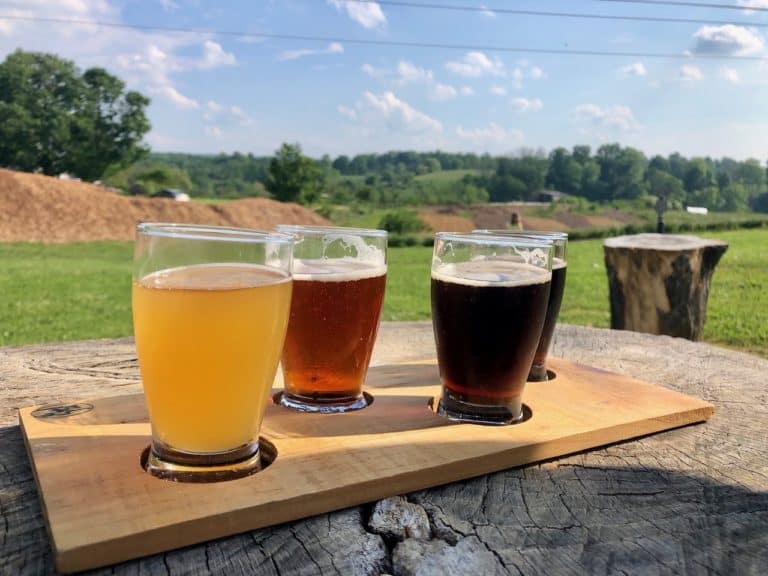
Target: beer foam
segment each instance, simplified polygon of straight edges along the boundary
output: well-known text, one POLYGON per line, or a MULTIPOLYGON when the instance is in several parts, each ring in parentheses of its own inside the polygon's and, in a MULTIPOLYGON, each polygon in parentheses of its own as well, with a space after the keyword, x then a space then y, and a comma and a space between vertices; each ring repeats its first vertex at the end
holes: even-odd
POLYGON ((478 259, 454 264, 442 264, 432 271, 432 278, 436 280, 469 286, 486 287, 497 286, 501 287, 524 286, 543 283, 551 281, 551 274, 548 270, 524 263, 501 260, 478 259))
POLYGON ((565 268, 567 267, 567 263, 565 260, 558 258, 553 258, 552 263, 552 269, 554 270, 558 269, 565 268))
POLYGON ((331 281, 336 282, 366 279, 385 275, 387 271, 387 266, 378 262, 374 264, 354 258, 345 257, 333 259, 293 259, 293 279, 300 281, 331 281))
POLYGON ((184 290, 234 290, 281 283, 291 280, 286 272, 265 266, 251 264, 231 263, 211 263, 207 264, 193 265, 160 270, 145 276, 138 281, 139 285, 146 288, 184 290))

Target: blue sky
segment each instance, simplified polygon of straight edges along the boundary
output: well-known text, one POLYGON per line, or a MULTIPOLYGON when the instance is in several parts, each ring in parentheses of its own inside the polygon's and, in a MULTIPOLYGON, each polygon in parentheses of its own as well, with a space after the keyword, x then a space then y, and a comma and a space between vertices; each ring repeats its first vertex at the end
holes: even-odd
POLYGON ((748 11, 747 6, 768 8, 768 0, 725 0, 746 9, 734 10, 679 8, 579 0, 516 1, 502 0, 432 0, 432 4, 458 4, 485 8, 471 13, 332 0, 187 0, 11 0, 0 3, 0 16, 37 16, 182 28, 318 36, 342 40, 321 42, 236 37, 210 33, 181 34, 164 31, 104 28, 87 25, 0 19, 0 58, 16 48, 53 52, 75 61, 80 67, 103 66, 152 98, 149 114, 153 128, 147 139, 154 150, 211 153, 236 151, 270 155, 283 141, 298 142, 312 156, 408 149, 513 153, 522 149, 616 142, 637 147, 648 153, 768 158, 768 52, 766 42, 768 12, 748 11), (352 44, 350 39, 634 52, 663 52, 683 55, 678 59, 550 55, 496 52, 485 49, 430 49, 352 44), (501 8, 736 21, 742 25, 720 25, 606 21, 510 15, 492 11, 501 8), (704 60, 700 54, 766 57, 764 61, 704 60))

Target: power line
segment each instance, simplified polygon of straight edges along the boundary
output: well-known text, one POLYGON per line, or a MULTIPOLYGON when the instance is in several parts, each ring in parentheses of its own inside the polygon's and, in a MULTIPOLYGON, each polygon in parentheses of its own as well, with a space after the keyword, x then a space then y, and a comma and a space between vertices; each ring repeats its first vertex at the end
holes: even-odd
POLYGON ((222 36, 255 39, 288 40, 324 43, 336 42, 353 45, 359 45, 453 50, 554 55, 645 58, 656 59, 695 59, 757 61, 768 61, 768 57, 760 56, 740 56, 712 53, 688 54, 669 52, 615 51, 557 48, 542 48, 519 46, 510 46, 410 41, 402 41, 371 39, 363 39, 339 36, 314 36, 310 35, 236 31, 136 24, 105 21, 34 16, 0 15, 0 20, 79 25, 107 28, 186 34, 222 36))
POLYGON ((481 7, 474 5, 448 4, 439 4, 428 2, 415 2, 399 0, 343 0, 347 3, 369 4, 374 3, 385 6, 450 11, 485 13, 491 12, 497 14, 584 19, 620 21, 690 24, 730 25, 768 28, 768 23, 754 23, 742 21, 704 19, 629 15, 615 15, 575 12, 560 12, 490 7, 481 7))
POLYGON ((762 7, 755 7, 740 5, 713 3, 698 2, 678 0, 595 0, 602 2, 634 4, 641 4, 661 6, 678 6, 704 8, 734 10, 747 10, 759 12, 768 12, 768 8, 762 7))

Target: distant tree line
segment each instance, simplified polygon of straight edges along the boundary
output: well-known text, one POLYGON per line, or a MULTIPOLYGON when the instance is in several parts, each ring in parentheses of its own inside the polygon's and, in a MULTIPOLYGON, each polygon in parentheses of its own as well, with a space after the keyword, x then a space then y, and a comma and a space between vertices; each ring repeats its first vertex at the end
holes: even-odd
POLYGON ((187 174, 194 194, 217 196, 270 195, 280 200, 308 203, 353 204, 357 203, 383 207, 429 204, 469 204, 489 201, 500 202, 536 200, 542 190, 555 190, 592 201, 601 202, 664 196, 671 208, 680 208, 683 204, 700 206, 719 211, 759 210, 768 212, 768 170, 757 158, 740 161, 728 158, 687 158, 677 153, 647 157, 639 150, 617 144, 606 144, 593 151, 589 146, 559 147, 549 152, 527 150, 513 156, 496 157, 463 153, 427 152, 393 152, 314 160, 303 155, 299 144, 284 144, 272 158, 240 154, 211 156, 175 154, 152 154, 145 163, 146 168, 159 163, 182 171, 176 175, 182 182, 187 174))

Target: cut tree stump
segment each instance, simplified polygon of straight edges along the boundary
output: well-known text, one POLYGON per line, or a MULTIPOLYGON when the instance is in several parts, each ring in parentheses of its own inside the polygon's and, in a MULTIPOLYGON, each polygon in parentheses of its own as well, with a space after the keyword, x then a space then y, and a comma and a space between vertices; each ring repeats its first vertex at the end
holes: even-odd
POLYGON ((691 236, 655 234, 639 234, 611 238, 604 240, 604 252, 610 292, 611 328, 680 337, 696 341, 701 338, 712 277, 716 265, 728 247, 728 243, 691 236))

